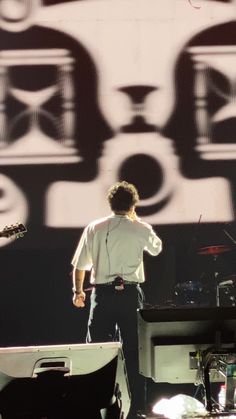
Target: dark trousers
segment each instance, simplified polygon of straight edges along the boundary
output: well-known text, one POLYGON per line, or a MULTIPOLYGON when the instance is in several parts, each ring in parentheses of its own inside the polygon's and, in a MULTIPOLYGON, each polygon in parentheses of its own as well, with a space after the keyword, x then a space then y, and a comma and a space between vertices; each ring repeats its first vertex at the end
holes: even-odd
POLYGON ((93 290, 91 296, 91 302, 87 336, 87 342, 104 342, 121 340, 123 344, 123 348, 126 364, 132 399, 131 410, 143 409, 144 399, 144 379, 140 375, 138 371, 138 344, 137 321, 137 309, 142 308, 144 300, 144 294, 140 287, 134 284, 130 285, 125 285, 123 290, 116 290, 113 285, 96 286, 93 290))

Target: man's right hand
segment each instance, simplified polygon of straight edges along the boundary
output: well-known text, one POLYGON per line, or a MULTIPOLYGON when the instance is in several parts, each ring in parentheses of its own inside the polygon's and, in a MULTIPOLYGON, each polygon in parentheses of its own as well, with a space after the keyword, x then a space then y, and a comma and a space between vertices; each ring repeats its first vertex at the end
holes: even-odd
POLYGON ((76 307, 81 308, 85 306, 85 303, 84 303, 86 296, 85 292, 81 291, 80 293, 75 293, 74 291, 73 298, 73 303, 76 307))

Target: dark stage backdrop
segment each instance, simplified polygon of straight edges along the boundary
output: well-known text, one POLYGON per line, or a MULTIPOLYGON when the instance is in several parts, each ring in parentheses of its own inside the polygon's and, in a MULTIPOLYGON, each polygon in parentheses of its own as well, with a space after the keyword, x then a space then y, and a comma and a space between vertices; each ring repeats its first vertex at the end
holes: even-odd
MULTIPOLYGON (((89 294, 85 310, 77 310, 71 303, 71 259, 81 233, 86 224, 109 213, 105 198, 106 189, 116 181, 124 179, 134 183, 140 191, 141 201, 137 211, 144 221, 150 222, 163 240, 165 250, 156 259, 145 255, 146 282, 144 286, 147 304, 156 305, 170 304, 176 285, 192 281, 199 292, 199 282, 206 292, 198 304, 214 304, 214 283, 213 272, 217 271, 221 277, 236 279, 235 252, 236 229, 235 225, 236 93, 236 9, 232 2, 209 1, 163 0, 129 0, 27 1, 0 0, 0 228, 16 222, 23 222, 29 228, 25 236, 17 240, 0 238, 0 346, 55 344, 84 342, 89 306, 89 294), (217 258, 217 270, 211 256, 197 254, 202 246, 227 245, 229 250, 217 258)), ((227 305, 234 304, 234 287, 222 300, 227 305)), ((184 290, 183 300, 174 303, 185 303, 189 296, 184 290)))

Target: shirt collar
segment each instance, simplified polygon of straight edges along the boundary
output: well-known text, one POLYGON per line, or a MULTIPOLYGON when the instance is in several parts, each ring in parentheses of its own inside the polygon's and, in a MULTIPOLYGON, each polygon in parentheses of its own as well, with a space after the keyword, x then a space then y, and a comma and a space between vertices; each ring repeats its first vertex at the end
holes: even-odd
POLYGON ((109 216, 112 218, 124 218, 129 219, 129 216, 127 215, 117 214, 113 213, 109 216))

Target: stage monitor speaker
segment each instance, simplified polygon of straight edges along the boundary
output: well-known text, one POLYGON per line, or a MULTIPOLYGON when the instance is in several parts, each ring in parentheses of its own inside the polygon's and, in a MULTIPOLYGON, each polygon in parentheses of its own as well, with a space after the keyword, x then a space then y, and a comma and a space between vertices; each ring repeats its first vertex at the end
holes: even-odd
POLYGON ((124 357, 121 343, 107 342, 106 343, 47 346, 17 347, 0 348, 0 419, 109 419, 121 419, 126 418, 130 407, 130 394, 124 357))
MULTIPOLYGON (((202 307, 200 308, 176 308, 144 309, 138 311, 139 360, 139 372, 146 377, 152 378, 154 382, 179 383, 195 383, 197 374, 197 365, 191 355, 198 351, 202 351, 212 347, 218 347, 229 349, 234 349, 236 345, 235 333, 236 331, 236 312, 235 307, 202 307)), ((211 370, 211 382, 223 382, 223 377, 215 370, 211 370)))

